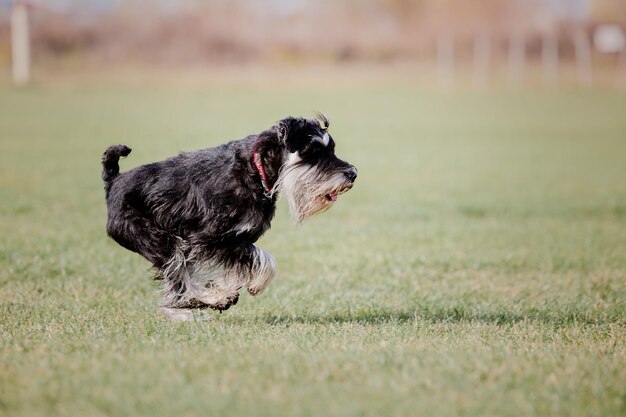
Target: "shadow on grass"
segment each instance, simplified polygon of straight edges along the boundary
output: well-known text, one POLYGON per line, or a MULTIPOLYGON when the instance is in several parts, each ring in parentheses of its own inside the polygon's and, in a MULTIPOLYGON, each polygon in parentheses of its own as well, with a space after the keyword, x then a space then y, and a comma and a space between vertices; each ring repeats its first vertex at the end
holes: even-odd
POLYGON ((509 325, 524 322, 561 326, 577 324, 588 325, 603 325, 611 323, 626 325, 626 320, 622 316, 608 312, 569 311, 530 309, 524 312, 500 311, 479 311, 455 308, 429 309, 397 310, 380 308, 351 311, 331 312, 327 314, 315 314, 307 312, 300 314, 283 315, 271 314, 260 315, 252 320, 276 325, 295 324, 341 324, 345 323, 364 324, 408 323, 430 323, 434 324, 477 323, 492 325, 509 325))

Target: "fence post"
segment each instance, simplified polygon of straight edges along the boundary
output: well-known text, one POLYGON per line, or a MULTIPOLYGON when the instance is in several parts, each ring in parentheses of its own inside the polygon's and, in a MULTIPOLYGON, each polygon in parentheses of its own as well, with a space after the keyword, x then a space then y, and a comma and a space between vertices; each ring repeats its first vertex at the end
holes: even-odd
POLYGON ((590 41, 583 29, 579 28, 574 30, 573 37, 574 44, 578 78, 579 85, 586 87, 591 87, 592 83, 592 74, 591 51, 590 41))
POLYGON ((26 3, 22 1, 16 1, 13 7, 11 15, 11 42, 12 64, 12 70, 13 82, 17 85, 24 85, 30 80, 30 67, 31 63, 30 50, 30 40, 28 16, 28 7, 26 3))
POLYGON ((473 47, 474 63, 473 79, 475 87, 483 88, 487 85, 488 79, 491 48, 490 36, 484 33, 475 35, 473 47))
POLYGON ((523 35, 519 33, 512 33, 509 39, 508 62, 508 77, 510 85, 515 88, 520 88, 523 83, 526 53, 525 40, 523 35))
POLYGON ((544 34, 542 40, 542 53, 543 75, 544 84, 553 88, 558 85, 558 73, 559 61, 558 42, 555 36, 551 34, 544 34))

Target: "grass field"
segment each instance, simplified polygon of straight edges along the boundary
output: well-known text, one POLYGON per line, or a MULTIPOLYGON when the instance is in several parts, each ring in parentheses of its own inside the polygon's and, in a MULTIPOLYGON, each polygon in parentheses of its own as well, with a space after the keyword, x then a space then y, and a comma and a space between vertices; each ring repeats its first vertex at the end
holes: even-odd
POLYGON ((396 85, 269 88, 124 86, 87 84, 76 87, 39 85, 20 91, 4 88, 0 97, 0 415, 7 416, 396 416, 626 416, 626 96, 609 92, 437 93, 396 85), (339 155, 359 167, 358 184, 329 211, 299 228, 290 223, 283 200, 272 228, 258 244, 276 256, 280 273, 266 292, 256 299, 245 295, 236 307, 206 322, 169 322, 157 309, 156 285, 150 281, 147 262, 110 241, 104 233, 105 209, 99 162, 104 147, 123 142, 134 149, 123 169, 260 131, 287 114, 310 114, 314 108, 328 112, 339 155))

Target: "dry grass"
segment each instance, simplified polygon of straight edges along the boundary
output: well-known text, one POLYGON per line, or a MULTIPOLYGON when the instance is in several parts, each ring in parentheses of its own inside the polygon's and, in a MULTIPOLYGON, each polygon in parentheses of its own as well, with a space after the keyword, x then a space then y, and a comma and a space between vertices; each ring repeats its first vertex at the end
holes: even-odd
POLYGON ((275 90, 216 86, 209 88, 124 87, 86 83, 73 88, 40 85, 26 90, 6 90, 0 97, 0 415, 14 416, 141 415, 151 416, 230 415, 318 415, 609 416, 626 416, 626 257, 626 158, 624 96, 610 93, 436 93, 394 85, 327 87, 320 85, 275 90), (126 143, 135 149, 124 168, 260 131, 285 114, 307 114, 315 108, 329 113, 339 154, 359 167, 358 183, 331 211, 301 227, 290 225, 283 202, 274 225, 259 245, 276 255, 281 271, 266 293, 256 299, 244 296, 237 307, 207 322, 171 323, 158 313, 146 262, 107 240, 99 160, 102 150, 111 143, 126 143))

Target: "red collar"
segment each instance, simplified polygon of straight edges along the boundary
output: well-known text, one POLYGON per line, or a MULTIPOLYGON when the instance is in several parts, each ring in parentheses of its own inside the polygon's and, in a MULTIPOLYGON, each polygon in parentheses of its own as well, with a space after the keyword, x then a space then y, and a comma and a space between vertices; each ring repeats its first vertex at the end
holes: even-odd
POLYGON ((264 191, 265 196, 269 198, 271 194, 271 187, 269 186, 269 182, 266 173, 265 169, 262 162, 261 156, 255 148, 254 152, 253 157, 254 164, 260 176, 263 187, 265 192, 264 191))

